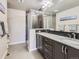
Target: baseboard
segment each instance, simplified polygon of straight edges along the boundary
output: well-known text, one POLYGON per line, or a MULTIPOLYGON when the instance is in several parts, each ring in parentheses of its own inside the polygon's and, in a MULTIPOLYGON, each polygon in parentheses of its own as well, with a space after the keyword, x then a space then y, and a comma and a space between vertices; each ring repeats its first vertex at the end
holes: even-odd
POLYGON ((22 42, 17 42, 9 43, 9 45, 13 45, 25 43, 25 41, 20 41, 22 42))
POLYGON ((29 52, 31 52, 37 50, 37 48, 33 49, 30 49, 29 52))

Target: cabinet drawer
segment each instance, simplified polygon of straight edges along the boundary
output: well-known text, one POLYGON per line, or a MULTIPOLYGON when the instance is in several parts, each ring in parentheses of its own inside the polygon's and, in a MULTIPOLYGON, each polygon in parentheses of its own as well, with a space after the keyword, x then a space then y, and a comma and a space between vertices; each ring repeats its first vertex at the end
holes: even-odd
POLYGON ((46 38, 45 38, 42 40, 48 44, 53 46, 53 40, 46 38))
POLYGON ((49 50, 48 48, 44 47, 42 48, 44 48, 44 52, 50 55, 53 55, 53 50, 49 50))
POLYGON ((49 50, 49 51, 53 51, 53 46, 48 44, 45 42, 43 43, 43 47, 49 50))
POLYGON ((50 56, 47 54, 45 54, 44 58, 46 59, 50 59, 50 56))
POLYGON ((45 52, 44 55, 45 59, 53 59, 53 55, 49 53, 45 52))

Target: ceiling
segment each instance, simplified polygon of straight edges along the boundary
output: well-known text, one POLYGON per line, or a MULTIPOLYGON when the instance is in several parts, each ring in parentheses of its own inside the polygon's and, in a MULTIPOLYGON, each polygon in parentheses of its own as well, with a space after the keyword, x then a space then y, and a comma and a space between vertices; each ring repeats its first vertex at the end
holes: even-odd
POLYGON ((69 9, 74 7, 79 6, 79 0, 62 0, 62 2, 58 2, 58 0, 53 0, 55 4, 55 5, 52 6, 47 8, 45 11, 51 13, 51 12, 56 13, 54 10, 60 10, 57 12, 65 11, 63 10, 69 9))
POLYGON ((24 2, 22 3, 18 1, 20 0, 8 0, 8 7, 11 8, 24 10, 34 9, 38 9, 41 8, 40 1, 42 0, 24 0, 24 2))
MULTIPOLYGON (((58 12, 71 8, 79 5, 79 0, 52 0, 52 4, 53 3, 55 4, 49 7, 47 7, 44 9, 42 10, 46 12, 55 14, 56 12, 53 10, 60 10, 58 12), (61 1, 61 2, 60 3, 60 1, 61 1)), ((23 3, 19 3, 18 0, 8 0, 8 6, 9 8, 13 8, 17 9, 26 10, 24 11, 31 9, 36 9, 37 10, 41 8, 42 7, 41 2, 43 0, 24 0, 24 2, 23 3)))

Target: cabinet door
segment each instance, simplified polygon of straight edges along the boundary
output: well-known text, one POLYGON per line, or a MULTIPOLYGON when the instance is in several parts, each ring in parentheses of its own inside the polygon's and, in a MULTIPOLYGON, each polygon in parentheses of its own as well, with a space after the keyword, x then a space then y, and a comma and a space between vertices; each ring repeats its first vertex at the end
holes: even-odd
POLYGON ((36 45, 37 49, 41 49, 42 47, 42 36, 38 35, 36 37, 36 45))
POLYGON ((68 47, 68 59, 79 59, 79 50, 73 49, 75 48, 68 47))
POLYGON ((55 50, 54 55, 55 53, 55 59, 64 59, 64 55, 65 57, 64 52, 64 47, 65 49, 64 45, 61 44, 57 42, 55 42, 55 50))
POLYGON ((43 47, 41 46, 43 46, 42 42, 43 36, 39 35, 37 35, 36 44, 36 46, 39 52, 40 51, 42 54, 43 52, 43 47))
POLYGON ((40 37, 37 33, 36 38, 36 48, 39 49, 40 43, 39 44, 40 37))
POLYGON ((44 55, 45 59, 54 59, 54 53, 53 55, 54 50, 53 52, 54 48, 54 44, 53 46, 54 42, 52 40, 52 45, 50 40, 52 39, 45 38, 44 40, 43 38, 43 47, 44 55), (46 39, 46 40, 45 41, 45 39, 46 39))
POLYGON ((39 38, 39 49, 41 52, 42 54, 43 50, 43 45, 42 41, 43 43, 42 39, 43 41, 43 36, 39 36, 40 40, 39 38))

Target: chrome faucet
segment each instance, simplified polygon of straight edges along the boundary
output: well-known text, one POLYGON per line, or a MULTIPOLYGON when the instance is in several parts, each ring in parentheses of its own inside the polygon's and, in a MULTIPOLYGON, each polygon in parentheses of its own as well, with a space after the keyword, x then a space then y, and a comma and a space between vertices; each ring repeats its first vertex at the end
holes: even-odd
POLYGON ((74 39, 76 39, 76 34, 74 33, 72 33, 74 39))
POLYGON ((71 36, 72 35, 68 34, 68 37, 71 38, 71 36))

